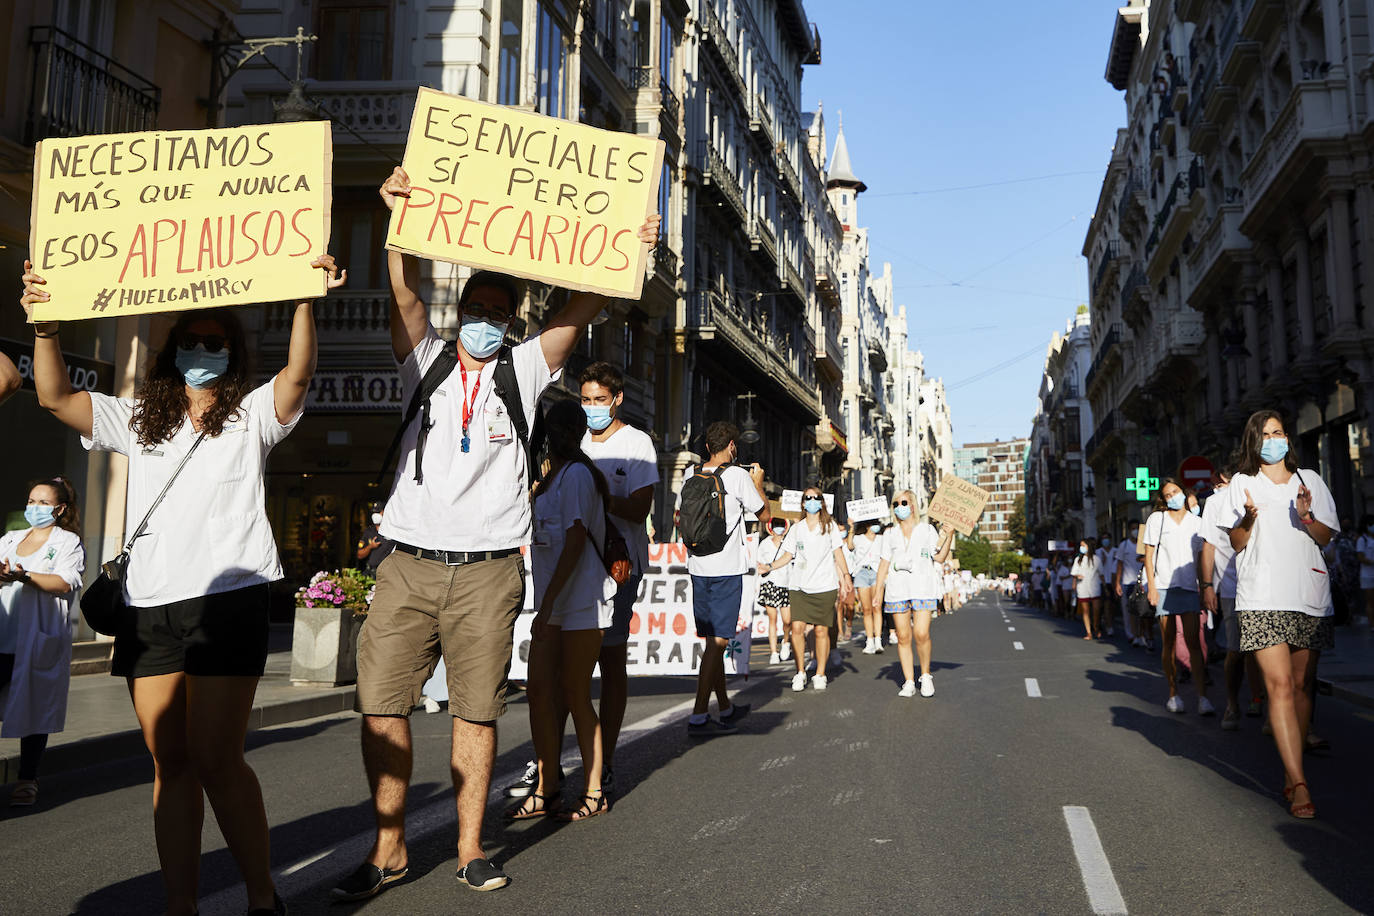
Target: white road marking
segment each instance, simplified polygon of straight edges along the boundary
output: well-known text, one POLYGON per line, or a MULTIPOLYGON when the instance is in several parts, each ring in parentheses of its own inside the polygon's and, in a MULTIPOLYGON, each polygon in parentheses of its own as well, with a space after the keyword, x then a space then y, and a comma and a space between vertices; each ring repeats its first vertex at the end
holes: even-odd
POLYGON ((1015 632, 1015 627, 1009 626, 1008 627, 1008 631, 1011 632, 1015 632))
POLYGON ((1093 913, 1105 916, 1126 916, 1128 911, 1088 809, 1080 806, 1063 806, 1063 812, 1088 897, 1093 913))
POLYGON ((333 850, 329 849, 302 860, 282 870, 281 875, 288 876, 309 866, 328 856, 333 850))
POLYGON ((1042 694, 1036 678, 1025 678, 1025 686, 1028 697, 1035 698, 1041 698, 1042 694))
POLYGON ((1025 649, 1022 643, 1018 641, 1014 641, 1013 644, 1014 649, 1020 651, 1025 649))

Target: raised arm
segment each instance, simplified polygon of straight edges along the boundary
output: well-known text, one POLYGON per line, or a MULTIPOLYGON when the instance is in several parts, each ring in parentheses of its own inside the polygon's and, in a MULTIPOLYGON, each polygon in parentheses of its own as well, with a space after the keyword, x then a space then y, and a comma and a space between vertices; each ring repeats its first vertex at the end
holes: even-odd
POLYGON ((1245 492, 1244 513, 1238 523, 1233 527, 1229 529, 1229 536, 1233 549, 1238 553, 1246 548, 1250 539, 1254 525, 1257 519, 1258 510, 1248 489, 1245 492))
MULTIPOLYGON (((57 337, 58 322, 40 322, 34 324, 35 334, 33 376, 39 405, 53 414, 59 421, 88 438, 92 435, 93 411, 89 392, 73 390, 57 337)), ((47 282, 33 271, 32 262, 25 260, 24 291, 20 301, 31 322, 33 305, 50 300, 50 294, 41 288, 47 282)))
POLYGON ((946 528, 941 533, 941 538, 934 560, 937 563, 942 564, 948 560, 952 547, 954 541, 955 529, 951 528, 946 528))
MULTIPOLYGON (((571 294, 566 304, 542 331, 539 338, 548 368, 555 372, 561 369, 585 332, 587 326, 602 310, 610 299, 603 294, 577 291, 571 294)), ((651 245, 658 237, 661 215, 655 214, 647 219, 637 232, 642 244, 651 245)))
MULTIPOLYGON (((316 327, 313 315, 313 300, 303 300, 296 304, 289 344, 287 365, 275 377, 273 390, 275 412, 279 423, 285 425, 298 416, 304 406, 310 383, 316 368, 318 351, 316 327)), ((315 259, 310 266, 327 271, 326 291, 340 287, 347 281, 347 271, 339 271, 332 256, 325 254, 315 259)))
POLYGON ((22 380, 17 368, 6 354, 0 353, 0 404, 4 401, 21 387, 22 380))
MULTIPOLYGON (((389 250, 387 254, 388 273, 393 299, 390 318, 390 324, 393 352, 397 362, 403 362, 425 337, 429 326, 427 310, 419 294, 419 261, 416 257, 389 250)), ((388 210, 394 209, 397 198, 409 198, 411 186, 407 173, 398 166, 379 189, 379 193, 388 210)))

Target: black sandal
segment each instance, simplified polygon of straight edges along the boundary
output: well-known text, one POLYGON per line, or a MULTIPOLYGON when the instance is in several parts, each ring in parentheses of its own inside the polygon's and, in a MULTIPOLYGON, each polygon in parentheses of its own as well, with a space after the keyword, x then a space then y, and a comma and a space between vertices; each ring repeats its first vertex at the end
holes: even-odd
POLYGON ((563 820, 571 822, 601 815, 609 810, 609 805, 603 790, 598 790, 594 793, 584 794, 582 803, 576 810, 560 815, 563 820))
POLYGON ((558 812, 561 790, 545 795, 541 795, 532 791, 521 803, 507 813, 507 819, 512 821, 539 818, 553 815, 558 812), (536 807, 532 810, 525 810, 531 799, 536 800, 536 807))

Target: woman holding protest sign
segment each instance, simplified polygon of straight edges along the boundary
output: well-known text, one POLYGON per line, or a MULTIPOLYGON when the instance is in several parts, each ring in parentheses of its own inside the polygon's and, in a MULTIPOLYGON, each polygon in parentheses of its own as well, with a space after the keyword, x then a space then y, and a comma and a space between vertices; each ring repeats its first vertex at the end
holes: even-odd
POLYGON ((616 584, 604 566, 608 482, 580 446, 587 427, 587 416, 578 402, 563 399, 549 409, 544 420, 551 466, 534 490, 534 531, 531 555, 536 613, 529 652, 527 686, 532 734, 538 765, 539 780, 533 791, 509 814, 512 819, 528 819, 556 813, 561 791, 560 762, 563 711, 572 715, 582 757, 585 783, 582 804, 565 818, 576 821, 604 813, 608 808, 602 785, 602 740, 600 723, 591 696, 591 680, 600 653, 603 629, 611 625, 616 584))
POLYGON ((941 533, 927 520, 921 520, 916 513, 917 500, 913 491, 905 490, 896 495, 891 509, 898 523, 887 529, 881 537, 875 593, 885 613, 890 614, 896 629, 899 661, 905 679, 898 696, 911 698, 917 693, 912 646, 914 637, 921 670, 919 690, 923 697, 934 696, 933 676, 931 672, 932 644, 930 636, 931 621, 944 588, 942 566, 949 557, 954 538, 954 528, 947 528, 941 533))
POLYGON ((802 507, 806 515, 805 519, 792 525, 784 539, 781 553, 770 564, 758 563, 758 573, 768 574, 791 564, 789 599, 792 614, 791 635, 797 670, 792 683, 793 691, 804 691, 807 679, 804 663, 806 626, 812 624, 817 671, 811 680, 814 690, 824 690, 828 687, 827 664, 830 657, 831 628, 836 624, 836 600, 853 600, 853 585, 844 554, 844 535, 827 510, 820 487, 812 486, 803 491, 802 507))
MULTIPOLYGON (((146 744, 154 760, 154 824, 169 913, 196 913, 204 798, 208 796, 220 828, 246 882, 250 912, 284 913, 270 874, 268 826, 259 784, 243 753, 249 715, 267 657, 269 584, 283 576, 265 506, 263 474, 267 453, 290 433, 301 416, 318 355, 312 302, 301 301, 294 314, 286 367, 258 388, 239 314, 229 308, 181 311, 132 399, 73 390, 60 350, 57 322, 35 323, 34 380, 39 403, 80 435, 86 448, 121 453, 129 459, 125 531, 133 532, 146 515, 146 529, 131 549, 122 588, 126 605, 116 633, 112 673, 126 678, 146 744)), ((51 300, 43 280, 26 261, 21 302, 26 311, 51 300)), ((328 274, 322 289, 338 288, 347 280, 327 254, 311 263, 328 274)))

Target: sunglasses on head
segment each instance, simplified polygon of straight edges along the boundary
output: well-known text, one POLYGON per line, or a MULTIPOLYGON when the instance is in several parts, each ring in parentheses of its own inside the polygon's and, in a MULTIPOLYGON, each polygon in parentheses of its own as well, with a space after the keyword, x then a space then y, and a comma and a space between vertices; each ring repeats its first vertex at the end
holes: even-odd
POLYGON ((192 350, 199 344, 203 346, 207 353, 217 353, 226 347, 228 342, 225 336, 216 334, 202 335, 182 331, 177 338, 177 348, 184 350, 192 350))

